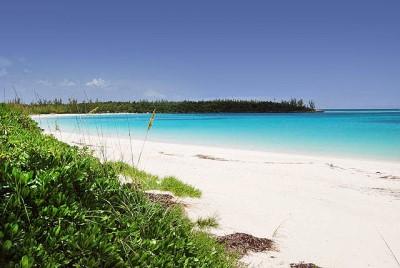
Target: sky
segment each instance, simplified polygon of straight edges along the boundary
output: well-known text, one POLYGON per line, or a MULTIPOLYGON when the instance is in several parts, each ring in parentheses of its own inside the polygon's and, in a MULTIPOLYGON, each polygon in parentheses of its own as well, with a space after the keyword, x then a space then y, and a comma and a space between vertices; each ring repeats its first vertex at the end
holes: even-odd
POLYGON ((111 100, 161 99, 171 100, 229 98, 272 100, 295 98, 314 100, 318 108, 400 108, 400 1, 359 1, 351 0, 324 1, 318 0, 242 1, 226 0, 180 1, 88 1, 39 1, 0 0, 0 78, 1 100, 13 98, 17 95, 25 102, 35 101, 38 97, 48 99, 61 98, 65 100, 69 98, 111 100))

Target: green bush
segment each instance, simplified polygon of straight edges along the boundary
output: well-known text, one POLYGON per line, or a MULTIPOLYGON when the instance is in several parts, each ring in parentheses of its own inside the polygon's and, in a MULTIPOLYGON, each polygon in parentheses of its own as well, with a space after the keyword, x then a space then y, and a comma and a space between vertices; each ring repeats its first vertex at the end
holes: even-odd
POLYGON ((142 192, 119 184, 114 168, 101 163, 87 151, 70 146, 42 133, 35 123, 27 116, 21 114, 4 105, 0 105, 0 267, 174 267, 230 267, 235 265, 235 259, 224 251, 223 247, 206 234, 194 231, 193 225, 183 214, 179 207, 166 209, 155 203, 150 202, 142 192))

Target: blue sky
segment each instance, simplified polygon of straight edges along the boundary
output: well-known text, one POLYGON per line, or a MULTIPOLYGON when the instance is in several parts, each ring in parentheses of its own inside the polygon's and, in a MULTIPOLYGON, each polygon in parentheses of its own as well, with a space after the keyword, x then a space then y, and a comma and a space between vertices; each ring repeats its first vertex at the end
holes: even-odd
POLYGON ((400 1, 308 1, 140 1, 16 1, 2 1, 0 8, 0 87, 5 89, 6 99, 14 96, 14 89, 26 102, 35 99, 35 92, 43 98, 70 97, 110 100, 151 99, 205 99, 220 98, 287 99, 292 97, 312 99, 322 108, 400 108, 400 1))

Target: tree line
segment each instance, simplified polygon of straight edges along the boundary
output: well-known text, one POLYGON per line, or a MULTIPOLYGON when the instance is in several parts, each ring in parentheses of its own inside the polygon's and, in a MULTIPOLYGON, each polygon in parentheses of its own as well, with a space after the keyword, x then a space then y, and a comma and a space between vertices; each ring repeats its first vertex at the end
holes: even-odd
POLYGON ((10 104, 32 114, 65 113, 144 113, 151 112, 155 109, 159 113, 282 113, 305 112, 316 112, 314 101, 310 101, 306 103, 301 99, 291 99, 288 101, 283 100, 279 102, 273 101, 245 100, 223 99, 211 100, 191 101, 187 100, 183 101, 166 101, 168 100, 152 101, 144 100, 123 102, 119 101, 94 101, 90 100, 80 102, 76 99, 70 99, 66 102, 59 98, 52 100, 40 100, 27 104, 22 103, 19 101, 11 101, 10 104))

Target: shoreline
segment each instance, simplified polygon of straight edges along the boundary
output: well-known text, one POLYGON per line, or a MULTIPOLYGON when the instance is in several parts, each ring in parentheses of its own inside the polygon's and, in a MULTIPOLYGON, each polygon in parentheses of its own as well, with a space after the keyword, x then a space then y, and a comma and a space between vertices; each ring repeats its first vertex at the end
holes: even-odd
POLYGON ((120 114, 124 115, 135 114, 151 114, 149 113, 83 113, 79 114, 73 113, 70 114, 70 113, 59 114, 55 113, 51 113, 47 114, 31 114, 30 117, 35 120, 35 118, 42 118, 61 117, 76 116, 101 115, 105 115, 120 114))
MULTIPOLYGON (((274 159, 289 159, 289 158, 306 160, 330 163, 330 162, 349 163, 358 163, 372 171, 378 168, 373 168, 372 165, 377 163, 389 167, 389 169, 394 168, 400 172, 400 163, 392 160, 349 157, 334 155, 327 155, 307 154, 284 152, 266 151, 254 149, 255 150, 220 146, 207 145, 192 143, 181 143, 147 139, 146 143, 150 146, 164 147, 165 146, 182 147, 182 148, 186 147, 190 150, 197 151, 202 151, 206 150, 216 152, 223 152, 223 154, 230 154, 234 155, 237 153, 244 155, 268 156, 274 159)), ((61 136, 67 136, 67 141, 75 140, 79 139, 85 141, 99 140, 99 139, 112 141, 120 143, 121 142, 127 144, 131 142, 136 145, 144 143, 142 139, 129 138, 128 136, 118 135, 102 135, 102 136, 91 134, 80 134, 72 132, 67 132, 61 131, 61 136)), ((216 161, 238 162, 239 160, 234 158, 226 159, 216 159, 216 161)), ((58 134, 54 131, 49 131, 45 130, 45 133, 54 135, 59 138, 58 134)), ((376 171, 380 174, 379 170, 376 171)))
MULTIPOLYGON (((344 159, 359 161, 380 162, 395 163, 400 164, 400 155, 387 155, 382 152, 376 152, 375 154, 372 152, 335 150, 331 148, 330 150, 324 150, 320 148, 307 150, 302 148, 299 152, 288 146, 280 146, 278 149, 272 146, 264 148, 262 144, 258 146, 245 143, 232 144, 232 142, 219 144, 211 142, 203 142, 198 138, 177 140, 177 138, 172 139, 164 138, 150 134, 150 141, 152 142, 182 145, 192 145, 236 150, 288 155, 296 155, 304 157, 308 157, 344 159)), ((69 117, 93 116, 97 115, 112 116, 116 113, 104 113, 102 114, 60 114, 38 115, 31 115, 31 118, 37 121, 41 119, 69 117)), ((117 131, 113 134, 105 132, 101 134, 103 137, 112 138, 129 139, 128 133, 121 133, 117 131)), ((96 136, 100 134, 96 133, 94 129, 87 130, 83 124, 82 126, 86 135, 96 136)), ((127 115, 131 114, 144 115, 139 113, 119 113, 116 115, 127 115)), ((144 138, 139 136, 132 137, 132 139, 137 140, 144 138)), ((63 131, 61 132, 72 133, 77 133, 72 130, 63 131)), ((44 130, 48 130, 51 126, 46 126, 44 130)), ((102 131, 101 126, 99 131, 102 131)))
MULTIPOLYGON (((253 149, 249 148, 245 149, 239 146, 237 147, 232 147, 228 145, 225 146, 208 144, 204 144, 193 142, 180 142, 160 140, 156 138, 150 137, 147 141, 147 143, 165 144, 169 144, 179 146, 187 146, 206 147, 228 151, 239 151, 245 153, 250 153, 267 154, 285 157, 315 158, 320 159, 343 161, 356 161, 374 163, 385 163, 393 165, 400 165, 400 160, 394 160, 390 158, 381 158, 359 157, 352 155, 327 154, 311 152, 307 153, 301 153, 279 150, 271 150, 253 149)), ((130 139, 128 135, 119 134, 117 135, 107 134, 103 134, 100 138, 115 139, 120 139, 125 141, 129 141, 130 139)), ((82 135, 90 137, 94 137, 98 138, 99 136, 92 133, 88 134, 78 134, 73 132, 65 131, 60 131, 66 135, 82 135)), ((131 138, 132 141, 137 142, 143 142, 143 139, 131 138)), ((45 129, 45 133, 50 133, 47 129, 45 129)), ((54 134, 54 129, 50 132, 54 134)))
MULTIPOLYGON (((311 262, 323 267, 397 267, 395 261, 379 235, 380 232, 390 246, 396 256, 400 256, 400 232, 397 227, 400 219, 400 167, 398 163, 274 153, 205 146, 176 144, 148 141, 145 146, 139 168, 161 177, 173 175, 203 191, 203 197, 199 199, 186 199, 188 216, 194 220, 200 217, 216 216, 221 226, 212 233, 223 235, 235 232, 243 232, 260 237, 270 238, 276 242, 279 251, 249 254, 243 260, 252 267, 288 267, 290 263, 311 262)), ((121 137, 104 137, 57 132, 53 133, 57 138, 74 145, 88 145, 98 157, 110 160, 122 160, 128 163, 136 162, 143 141, 126 139, 121 137)))

